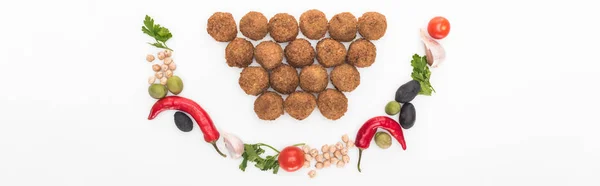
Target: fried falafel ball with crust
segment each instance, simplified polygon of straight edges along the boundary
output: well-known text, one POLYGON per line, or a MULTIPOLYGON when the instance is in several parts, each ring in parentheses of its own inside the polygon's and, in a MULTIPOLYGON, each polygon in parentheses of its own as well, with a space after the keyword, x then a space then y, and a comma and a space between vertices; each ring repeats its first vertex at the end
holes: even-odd
POLYGON ((207 21, 207 33, 217 41, 222 42, 227 42, 231 41, 235 39, 237 35, 237 28, 236 23, 231 13, 225 12, 215 12, 207 21))
POLYGON ((294 67, 299 68, 313 64, 316 53, 314 48, 313 48, 308 40, 301 38, 299 38, 289 43, 285 48, 284 53, 288 64, 294 67))
POLYGON ((256 59, 257 63, 258 63, 264 68, 268 70, 270 70, 282 64, 283 58, 283 50, 281 46, 277 43, 272 41, 263 41, 257 45, 254 51, 254 55, 256 59))
POLYGON ((360 83, 360 74, 356 67, 352 65, 345 63, 344 64, 337 66, 331 71, 330 75, 330 79, 332 83, 339 91, 346 92, 350 92, 357 88, 357 87, 360 83))
POLYGON ((239 85, 246 94, 256 96, 260 94, 266 90, 269 86, 269 75, 267 71, 261 67, 253 66, 245 67, 240 74, 240 77, 238 81, 239 85))
POLYGON ((282 96, 274 92, 270 91, 267 91, 262 94, 258 96, 254 103, 254 110, 259 119, 266 120, 274 120, 284 114, 283 104, 283 100, 282 96))
POLYGON ((270 35, 275 41, 280 43, 284 42, 288 42, 293 40, 297 37, 299 30, 298 23, 296 19, 292 15, 285 13, 278 13, 269 20, 268 27, 268 31, 270 35))
POLYGON ((328 76, 327 71, 323 66, 316 64, 314 64, 309 66, 303 67, 301 71, 299 76, 300 80, 300 85, 301 89, 307 92, 313 93, 317 93, 321 92, 326 89, 326 88, 328 84, 328 76))
POLYGON ((387 23, 386 18, 385 16, 377 12, 367 12, 362 15, 362 16, 358 18, 358 31, 362 37, 368 40, 377 40, 384 36, 386 32, 387 27, 387 23))
POLYGON ((298 120, 302 120, 310 116, 313 111, 316 107, 317 103, 316 98, 313 94, 301 91, 297 91, 292 93, 285 99, 284 104, 284 108, 287 113, 292 117, 298 120))
POLYGON ((360 68, 367 67, 371 66, 375 61, 376 55, 376 48, 374 44, 368 40, 367 40, 363 38, 356 40, 350 44, 348 51, 347 60, 348 63, 360 68))
POLYGON ((263 38, 267 35, 268 31, 268 21, 267 19, 262 13, 254 11, 250 11, 245 15, 241 18, 239 28, 241 33, 248 38, 254 40, 259 40, 263 38))
POLYGON ((252 62, 253 57, 254 53, 254 48, 253 44, 249 41, 243 38, 236 38, 227 45, 225 54, 226 62, 230 67, 234 67, 243 68, 249 66, 252 62))
POLYGON ((345 95, 341 92, 337 90, 333 89, 327 89, 318 95, 317 101, 317 105, 322 115, 327 118, 331 120, 336 120, 342 117, 347 111, 348 104, 348 100, 345 95))
POLYGON ((328 30, 330 37, 338 41, 343 42, 348 42, 352 41, 356 37, 357 29, 357 21, 356 17, 352 14, 348 12, 345 12, 334 15, 329 22, 328 30))
POLYGON ((336 66, 344 63, 346 59, 347 52, 345 46, 340 42, 330 38, 325 38, 318 42, 316 46, 317 58, 318 62, 322 65, 327 68, 336 66))
POLYGON ((299 82, 299 78, 297 70, 289 65, 285 64, 282 64, 272 70, 270 76, 269 75, 270 83, 271 87, 276 91, 282 94, 290 94, 296 91, 297 86, 298 88, 299 82))
POLYGON ((328 29, 328 21, 325 14, 324 13, 320 11, 315 9, 311 9, 301 14, 300 19, 300 24, 299 22, 300 29, 304 36, 305 36, 310 39, 315 40, 316 40, 320 39, 324 37, 328 29))

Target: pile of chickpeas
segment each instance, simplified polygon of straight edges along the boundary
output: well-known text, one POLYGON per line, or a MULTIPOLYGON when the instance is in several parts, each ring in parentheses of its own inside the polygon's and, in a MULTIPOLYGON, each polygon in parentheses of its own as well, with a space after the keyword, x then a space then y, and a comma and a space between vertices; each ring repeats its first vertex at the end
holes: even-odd
POLYGON ((311 147, 307 145, 303 146, 302 148, 305 154, 304 168, 311 168, 311 163, 314 159, 315 164, 314 165, 315 169, 309 170, 308 174, 310 178, 314 178, 316 175, 316 171, 324 168, 328 168, 332 166, 336 166, 338 168, 342 168, 351 161, 348 152, 348 150, 354 147, 354 141, 350 140, 347 134, 346 134, 341 137, 342 141, 331 145, 327 144, 323 145, 320 150, 311 147))
POLYGON ((171 57, 172 55, 172 51, 170 50, 166 50, 158 52, 157 56, 159 60, 158 62, 154 63, 153 62, 155 61, 155 56, 149 53, 146 57, 147 62, 153 63, 152 67, 152 69, 155 73, 155 75, 149 77, 148 79, 148 83, 151 84, 158 82, 163 85, 166 85, 168 78, 172 77, 173 73, 176 69, 176 65, 171 57))

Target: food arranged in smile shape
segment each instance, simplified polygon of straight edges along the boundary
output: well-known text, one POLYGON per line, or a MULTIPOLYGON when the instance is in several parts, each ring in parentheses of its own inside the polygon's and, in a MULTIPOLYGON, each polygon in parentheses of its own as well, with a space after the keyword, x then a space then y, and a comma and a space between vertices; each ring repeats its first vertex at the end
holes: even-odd
MULTIPOLYGON (((323 12, 313 9, 300 14, 299 20, 287 13, 278 13, 269 19, 260 12, 250 11, 242 17, 239 23, 239 31, 246 39, 238 36, 238 25, 231 13, 217 12, 208 18, 206 31, 216 42, 227 42, 224 61, 227 66, 241 69, 238 83, 242 92, 248 95, 255 96, 254 111, 259 120, 275 120, 286 113, 296 120, 305 120, 316 108, 326 119, 337 120, 344 116, 348 109, 349 101, 344 92, 351 92, 358 88, 361 82, 359 69, 375 65, 377 53, 374 41, 384 37, 387 27, 387 20, 383 14, 376 12, 366 12, 357 18, 349 12, 337 13, 329 21, 323 12), (309 40, 318 40, 314 48, 309 40), (268 34, 273 40, 263 40, 268 34), (300 32, 307 38, 298 38, 300 32), (350 42, 348 48, 341 42, 350 42), (259 42, 255 47, 250 40, 259 42), (330 81, 334 88, 327 88, 330 81), (284 48, 280 43, 289 43, 284 48), (252 65, 255 59, 258 65, 252 65), (329 37, 325 38, 327 32, 329 37)), ((431 19, 426 29, 420 29, 420 37, 425 47, 425 55, 414 54, 409 62, 413 69, 410 80, 398 87, 394 95, 394 99, 385 105, 384 113, 389 116, 376 116, 366 120, 358 130, 354 141, 345 134, 341 137, 341 141, 320 145, 321 149, 313 148, 304 143, 292 144, 280 150, 266 143, 245 143, 236 135, 229 133, 221 133, 207 112, 197 103, 180 95, 184 88, 182 79, 174 74, 176 67, 173 57, 173 50, 165 43, 173 36, 168 29, 154 22, 152 18, 145 16, 142 32, 155 40, 148 45, 161 49, 155 56, 151 54, 146 55, 146 61, 152 64, 153 75, 148 78, 150 96, 157 100, 150 109, 147 120, 152 120, 169 109, 175 111, 173 119, 176 127, 183 132, 192 132, 194 122, 202 133, 206 142, 211 144, 217 153, 223 157, 228 157, 216 145, 221 138, 231 159, 241 159, 239 169, 245 172, 249 164, 262 171, 270 171, 276 175, 280 168, 287 172, 295 172, 304 168, 310 169, 307 174, 311 178, 317 177, 317 170, 334 166, 341 169, 350 163, 350 149, 358 148, 357 170, 361 172, 361 161, 364 151, 369 148, 372 141, 381 149, 390 149, 394 138, 404 150, 408 149, 403 131, 414 127, 417 115, 413 101, 418 95, 429 96, 436 92, 430 82, 431 74, 430 68, 437 68, 445 59, 445 52, 439 40, 447 37, 451 26, 446 18, 439 16, 431 19), (397 120, 390 116, 399 115, 397 120)))

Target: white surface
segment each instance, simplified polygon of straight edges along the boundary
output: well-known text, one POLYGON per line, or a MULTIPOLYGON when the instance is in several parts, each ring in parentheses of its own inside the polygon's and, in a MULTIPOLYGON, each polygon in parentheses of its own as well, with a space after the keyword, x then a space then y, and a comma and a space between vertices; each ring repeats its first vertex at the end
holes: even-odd
POLYGON ((200 1, 9 1, 0 6, 0 16, 2 41, 0 47, 3 87, 0 94, 0 185, 166 185, 245 184, 251 182, 257 185, 355 184, 436 185, 597 185, 600 172, 599 122, 597 118, 599 101, 597 43, 597 13, 592 2, 569 1, 540 3, 516 1, 393 1, 301 1, 285 3, 281 1, 212 1, 208 4, 200 1), (312 8, 321 9, 330 18, 337 13, 348 10, 358 17, 366 11, 377 11, 387 15, 388 33, 376 43, 378 51, 376 63, 371 68, 361 69, 361 85, 349 95, 349 111, 339 121, 327 121, 317 111, 300 123, 285 115, 275 122, 259 121, 253 113, 254 97, 245 95, 237 85, 240 69, 227 67, 224 60, 225 43, 215 42, 206 32, 206 20, 215 11, 232 12, 237 22, 249 10, 261 11, 269 18, 279 12, 287 12, 298 18, 302 12, 312 8), (150 66, 144 59, 146 54, 158 51, 145 43, 152 40, 139 30, 146 13, 171 30, 174 36, 167 44, 175 50, 174 58, 179 67, 175 74, 183 78, 185 85, 182 95, 195 100, 207 110, 220 130, 235 133, 248 143, 264 142, 280 148, 293 143, 305 142, 313 146, 335 143, 346 132, 353 138, 359 126, 370 117, 384 114, 383 107, 393 96, 397 87, 410 79, 410 60, 413 53, 423 54, 417 31, 433 16, 442 15, 450 20, 452 28, 449 36, 441 42, 448 52, 447 62, 433 72, 431 81, 437 93, 430 97, 421 96, 414 100, 418 116, 416 125, 405 133, 409 148, 403 152, 396 142, 389 150, 380 150, 374 145, 363 153, 363 174, 356 171, 357 150, 351 150, 352 163, 343 169, 334 168, 318 171, 317 179, 308 179, 306 169, 293 173, 274 174, 259 171, 250 166, 245 173, 237 169, 240 160, 222 159, 203 139, 197 126, 189 134, 178 131, 172 120, 172 112, 163 113, 154 121, 145 120, 153 100, 148 96, 146 78, 153 73, 150 66))

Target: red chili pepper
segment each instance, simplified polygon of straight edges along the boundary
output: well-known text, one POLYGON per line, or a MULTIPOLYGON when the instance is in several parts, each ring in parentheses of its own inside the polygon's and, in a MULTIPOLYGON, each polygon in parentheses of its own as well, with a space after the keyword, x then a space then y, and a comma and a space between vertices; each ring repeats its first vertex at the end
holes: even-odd
POLYGON ((404 138, 402 129, 399 123, 393 119, 389 117, 385 116, 376 116, 366 121, 362 126, 357 133, 355 144, 359 149, 359 158, 357 167, 360 173, 361 171, 360 166, 362 151, 370 146, 371 141, 376 133, 378 128, 381 128, 389 132, 401 145, 404 151, 406 148, 406 144, 404 138))
POLYGON ((157 101, 153 106, 148 117, 148 121, 154 119, 157 115, 163 111, 168 110, 179 110, 187 113, 191 115, 194 119, 202 132, 204 136, 204 140, 209 143, 212 144, 215 149, 221 156, 226 157, 226 155, 221 152, 216 145, 216 141, 220 138, 220 134, 214 125, 213 122, 209 116, 201 106, 192 100, 183 97, 177 96, 167 96, 157 101))

